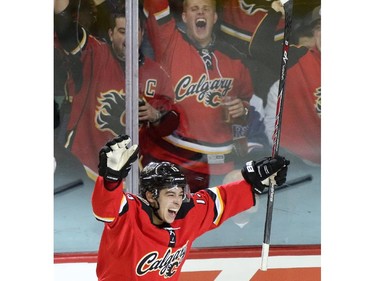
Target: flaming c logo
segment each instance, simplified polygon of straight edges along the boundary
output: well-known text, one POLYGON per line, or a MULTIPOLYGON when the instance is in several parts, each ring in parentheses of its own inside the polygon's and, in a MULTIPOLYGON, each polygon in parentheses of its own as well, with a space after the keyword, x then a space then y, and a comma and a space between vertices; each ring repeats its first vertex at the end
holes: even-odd
POLYGON ((124 132, 125 126, 125 94, 122 92, 118 92, 113 90, 105 93, 102 93, 100 98, 98 98, 98 105, 96 109, 95 120, 95 124, 98 129, 102 131, 111 131, 114 135, 118 135, 124 132))

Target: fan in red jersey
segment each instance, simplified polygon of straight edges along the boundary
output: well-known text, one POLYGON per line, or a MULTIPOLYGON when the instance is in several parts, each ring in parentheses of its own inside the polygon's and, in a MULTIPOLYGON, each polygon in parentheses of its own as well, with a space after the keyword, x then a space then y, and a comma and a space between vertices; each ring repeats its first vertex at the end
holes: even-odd
MULTIPOLYGON (((70 117, 67 127, 67 133, 65 146, 83 163, 90 178, 95 179, 97 175, 96 170, 98 164, 95 155, 104 142, 125 131, 125 90, 125 30, 126 26, 125 11, 125 2, 121 3, 114 11, 111 18, 111 25, 108 31, 108 35, 111 42, 107 43, 99 40, 91 35, 82 27, 73 22, 70 0, 55 0, 55 29, 59 42, 68 56, 77 56, 82 64, 82 84, 77 91, 73 93, 73 99, 70 117)), ((174 97, 169 75, 159 64, 139 52, 139 94, 144 103, 139 109, 139 122, 143 124, 140 131, 140 141, 142 145, 143 153, 147 154, 147 151, 160 136, 172 132, 178 122, 178 113, 174 106, 174 97)), ((142 21, 140 22, 138 47, 140 46, 144 31, 142 21)))
MULTIPOLYGON (((321 162, 321 25, 320 6, 318 6, 306 16, 306 25, 310 28, 314 38, 315 44, 311 49, 304 46, 291 45, 289 49, 289 58, 287 78, 285 84, 285 94, 283 114, 282 136, 280 143, 280 147, 293 154, 309 165, 319 166, 321 162)), ((269 59, 279 53, 280 46, 271 43, 272 39, 270 35, 274 29, 283 12, 283 8, 280 4, 269 11, 263 22, 259 26, 250 46, 250 50, 254 55, 264 59, 269 59)), ((279 83, 277 80, 270 89, 268 96, 268 100, 265 110, 265 120, 266 132, 271 143, 274 129, 277 97, 279 83)), ((277 70, 276 57, 273 58, 275 64, 270 67, 277 70)))
POLYGON ((211 185, 220 184, 227 173, 233 170, 235 161, 237 156, 233 149, 233 124, 247 124, 250 109, 249 102, 253 94, 253 86, 250 74, 243 62, 245 58, 234 47, 216 37, 214 27, 218 19, 216 8, 216 2, 212 0, 187 0, 183 1, 182 21, 176 24, 176 19, 172 16, 167 0, 144 0, 144 8, 147 18, 147 25, 148 37, 155 52, 155 59, 160 62, 170 75, 174 91, 176 104, 180 106, 180 123, 176 130, 171 134, 163 138, 164 142, 149 155, 151 160, 160 161, 166 160, 176 164, 183 170, 189 183, 195 190, 203 189, 211 185), (228 104, 232 123, 224 121, 224 100, 229 96, 233 99, 228 104))

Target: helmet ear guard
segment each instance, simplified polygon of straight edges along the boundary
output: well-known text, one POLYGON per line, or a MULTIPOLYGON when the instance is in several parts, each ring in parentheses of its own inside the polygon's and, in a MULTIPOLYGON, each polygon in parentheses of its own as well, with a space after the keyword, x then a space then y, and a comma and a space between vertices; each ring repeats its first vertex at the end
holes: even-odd
POLYGON ((184 197, 183 202, 189 202, 191 197, 190 193, 190 189, 186 181, 185 175, 180 171, 178 167, 173 164, 169 162, 151 162, 145 166, 140 175, 140 192, 142 197, 146 199, 146 192, 148 191, 152 193, 154 198, 158 199, 160 190, 164 189, 181 188, 183 189, 184 197))

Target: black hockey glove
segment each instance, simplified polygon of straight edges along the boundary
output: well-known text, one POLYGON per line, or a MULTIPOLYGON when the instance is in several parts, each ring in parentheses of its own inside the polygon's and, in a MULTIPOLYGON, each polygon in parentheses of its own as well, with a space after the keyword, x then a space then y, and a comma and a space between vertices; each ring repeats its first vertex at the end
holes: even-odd
POLYGON ((269 186, 269 177, 274 176, 274 181, 275 179, 277 185, 280 186, 286 182, 287 170, 287 166, 289 165, 290 161, 280 156, 274 158, 270 157, 266 157, 258 161, 251 161, 247 162, 241 171, 244 178, 252 187, 254 192, 261 194, 265 188, 269 186))
POLYGON ((99 152, 99 175, 103 177, 106 181, 113 182, 119 182, 127 176, 131 168, 131 164, 137 159, 139 149, 138 145, 135 144, 129 148, 127 146, 131 141, 130 137, 126 135, 120 135, 111 141, 106 144, 99 152))

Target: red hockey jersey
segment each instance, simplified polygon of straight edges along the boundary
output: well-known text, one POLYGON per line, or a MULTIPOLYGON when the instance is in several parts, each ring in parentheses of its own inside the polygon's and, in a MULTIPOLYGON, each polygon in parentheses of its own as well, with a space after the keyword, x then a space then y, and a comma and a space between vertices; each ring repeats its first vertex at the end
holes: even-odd
POLYGON ((135 195, 123 192, 123 185, 112 191, 105 190, 103 183, 103 178, 98 176, 92 198, 93 211, 96 218, 105 223, 98 253, 97 272, 98 280, 114 281, 133 280, 145 280, 149 281, 166 280, 174 281, 178 279, 183 265, 188 255, 193 242, 200 235, 221 225, 226 219, 255 205, 254 196, 249 185, 244 180, 200 191, 192 195, 190 203, 183 203, 174 222, 170 225, 157 226, 151 223, 152 210, 147 201, 135 195))
MULTIPOLYGON (((95 179, 98 163, 97 155, 103 144, 114 137, 125 132, 125 122, 126 118, 125 105, 125 75, 124 64, 115 58, 109 45, 100 41, 89 35, 84 37, 82 44, 81 57, 83 68, 82 76, 84 77, 82 86, 79 92, 75 94, 73 101, 71 114, 67 130, 68 130, 67 147, 71 149, 72 153, 83 163, 90 177, 95 179)), ((145 58, 140 62, 139 69, 139 84, 140 92, 151 105, 162 111, 169 110, 173 107, 173 90, 167 73, 163 70, 159 64, 149 58, 145 58)), ((142 143, 148 138, 140 139, 140 148, 145 147, 142 143)))
POLYGON ((284 103, 282 131, 282 135, 280 145, 304 159, 316 164, 321 164, 321 53, 316 49, 311 49, 304 56, 299 59, 298 63, 291 67, 288 71, 286 83, 284 103))
POLYGON ((153 151, 155 158, 173 162, 187 169, 207 174, 222 175, 227 173, 233 169, 233 162, 229 156, 232 150, 233 138, 231 124, 223 122, 223 109, 219 99, 224 96, 232 96, 240 98, 247 105, 253 93, 253 84, 248 70, 243 63, 243 57, 230 46, 219 40, 215 41, 205 50, 199 50, 183 31, 178 28, 174 19, 169 10, 168 1, 144 0, 144 7, 148 17, 147 24, 149 39, 155 52, 155 57, 163 66, 170 75, 176 102, 180 107, 180 124, 174 134, 164 138, 165 142, 159 149, 153 151), (212 59, 212 65, 208 68, 202 57, 201 51, 207 51, 212 59))

